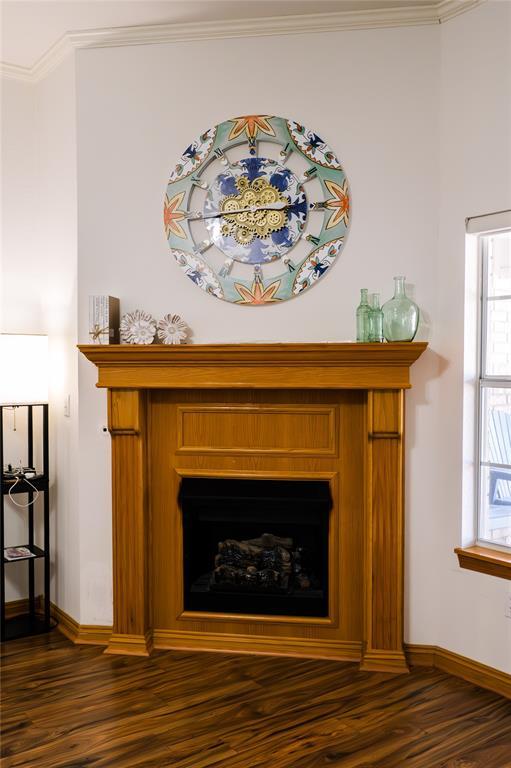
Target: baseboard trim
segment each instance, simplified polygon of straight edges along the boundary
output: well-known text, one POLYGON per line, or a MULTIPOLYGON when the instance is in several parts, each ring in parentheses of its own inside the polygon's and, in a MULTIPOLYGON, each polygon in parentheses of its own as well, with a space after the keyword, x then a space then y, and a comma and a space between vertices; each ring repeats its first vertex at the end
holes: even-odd
POLYGON ((409 644, 405 644, 405 652, 408 662, 412 666, 426 666, 435 667, 435 653, 437 649, 436 646, 429 645, 409 644))
POLYGON ((76 644, 108 645, 110 637, 112 633, 112 628, 107 626, 85 625, 80 625, 77 621, 64 611, 53 603, 51 603, 51 612, 52 616, 58 623, 58 629, 71 641, 76 644))
POLYGON ((107 647, 104 652, 105 654, 146 656, 150 656, 153 649, 153 642, 152 631, 147 631, 145 635, 123 634, 116 634, 111 631, 107 647))
MULTIPOLYGON (((286 639, 241 636, 237 637, 231 635, 228 640, 220 634, 208 633, 206 638, 201 637, 199 648, 198 633, 167 630, 154 630, 152 637, 137 638, 137 643, 130 644, 132 654, 135 650, 133 646, 138 644, 138 651, 143 651, 142 644, 149 653, 153 643, 155 649, 202 650, 267 655, 283 655, 300 657, 332 659, 359 662, 361 657, 361 644, 356 641, 320 641, 309 640, 305 643, 286 639)), ((494 692, 511 700, 511 675, 461 655, 437 646, 417 644, 405 644, 406 659, 410 666, 425 666, 432 667, 494 692)), ((112 637, 112 627, 80 624, 62 609, 51 603, 51 615, 58 623, 58 630, 73 643, 115 647, 121 652, 117 639, 112 637)), ((28 611, 28 598, 6 603, 6 618, 10 618, 28 611)), ((387 670, 366 665, 366 659, 362 664, 361 669, 369 671, 405 671, 401 662, 396 670, 394 659, 387 670)), ((36 599, 36 605, 40 607, 41 599, 40 595, 36 599)))
POLYGON ((52 616, 57 622, 57 627, 62 634, 73 643, 77 643, 80 627, 79 623, 68 614, 51 602, 50 610, 52 616))
MULTIPOLYGON (((5 619, 8 620, 29 612, 29 598, 22 598, 17 600, 7 602, 5 605, 5 619)), ((35 596, 35 604, 36 610, 40 610, 42 602, 42 596, 35 596)))
POLYGON ((404 652, 374 649, 369 649, 364 653, 360 667, 360 671, 379 672, 398 674, 406 674, 410 672, 407 660, 404 652))
POLYGON ((504 697, 511 699, 511 675, 461 655, 437 646, 406 644, 406 653, 410 664, 416 666, 431 666, 451 675, 462 678, 466 681, 492 691, 504 697))
POLYGON ((76 641, 77 644, 108 645, 112 632, 112 628, 108 626, 82 625, 79 625, 79 630, 78 637, 76 641))
POLYGON ((360 661, 361 655, 361 643, 357 641, 328 640, 308 638, 298 638, 259 636, 216 633, 210 632, 196 632, 181 630, 155 629, 153 633, 154 645, 156 649, 197 650, 230 653, 240 653, 260 655, 289 656, 308 658, 329 659, 343 661, 360 661))

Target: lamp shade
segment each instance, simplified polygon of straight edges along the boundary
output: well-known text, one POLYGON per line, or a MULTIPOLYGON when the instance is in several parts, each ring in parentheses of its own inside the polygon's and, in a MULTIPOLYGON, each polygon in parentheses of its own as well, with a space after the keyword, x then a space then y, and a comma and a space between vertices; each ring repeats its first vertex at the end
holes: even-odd
POLYGON ((48 337, 43 335, 7 334, 0 334, 0 405, 12 405, 48 402, 48 337))

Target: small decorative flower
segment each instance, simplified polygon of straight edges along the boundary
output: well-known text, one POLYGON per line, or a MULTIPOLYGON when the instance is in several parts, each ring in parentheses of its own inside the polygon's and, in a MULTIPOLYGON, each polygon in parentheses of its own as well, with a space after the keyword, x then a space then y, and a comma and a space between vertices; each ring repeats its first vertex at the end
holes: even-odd
POLYGON ((277 280, 265 287, 260 277, 256 277, 253 282, 250 289, 242 284, 235 283, 235 287, 241 298, 236 301, 237 304, 252 305, 261 305, 267 303, 273 303, 281 300, 274 297, 281 285, 281 280, 277 280))
POLYGON ((342 222, 347 226, 349 221, 350 203, 347 180, 345 179, 342 186, 336 182, 329 180, 325 181, 326 186, 333 197, 325 201, 325 207, 333 211, 326 225, 327 230, 342 222))
POLYGON ((275 132, 270 122, 271 115, 251 115, 234 118, 228 121, 234 124, 227 139, 231 140, 239 137, 244 131, 248 138, 255 138, 259 131, 270 136, 275 136, 275 132))
POLYGON ((164 208, 164 222, 166 234, 168 239, 172 233, 173 234, 181 238, 186 238, 186 234, 179 222, 186 218, 186 213, 178 208, 182 203, 186 193, 184 191, 174 195, 171 200, 166 194, 164 208))
POLYGON ((150 344, 153 342, 156 330, 156 322, 150 314, 141 310, 137 310, 126 314, 122 317, 120 325, 121 339, 122 342, 132 344, 150 344))
POLYGON ((158 327, 157 334, 160 341, 165 344, 181 344, 186 340, 189 330, 187 324, 183 321, 179 315, 166 314, 158 323, 158 327))

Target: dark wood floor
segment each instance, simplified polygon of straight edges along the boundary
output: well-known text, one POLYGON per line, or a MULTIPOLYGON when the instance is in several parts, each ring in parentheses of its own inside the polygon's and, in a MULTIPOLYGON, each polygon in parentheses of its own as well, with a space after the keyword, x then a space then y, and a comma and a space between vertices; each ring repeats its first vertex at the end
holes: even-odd
POLYGON ((2 768, 25 766, 32 768, 136 768, 208 768, 332 768, 511 768, 511 702, 457 679, 426 668, 415 668, 409 676, 393 676, 358 672, 355 665, 321 661, 184 652, 157 652, 149 659, 102 655, 101 647, 73 646, 56 631, 47 636, 8 642, 2 648, 2 768))

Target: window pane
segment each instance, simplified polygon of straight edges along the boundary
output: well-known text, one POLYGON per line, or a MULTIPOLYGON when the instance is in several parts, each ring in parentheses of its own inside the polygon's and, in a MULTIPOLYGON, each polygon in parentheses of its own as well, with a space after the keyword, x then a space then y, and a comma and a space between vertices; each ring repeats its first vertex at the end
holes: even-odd
POLYGON ((501 299, 499 300, 488 300, 487 305, 486 363, 485 370, 485 375, 500 375, 511 376, 511 299, 501 299))
POLYGON ((511 470, 498 470, 483 466, 481 474, 481 508, 479 538, 501 546, 511 546, 511 470))
POLYGON ((481 461, 498 464, 511 465, 511 387, 503 388, 483 387, 481 401, 481 461))
POLYGON ((489 297, 506 295, 511 296, 511 233, 507 232, 499 235, 492 236, 488 238, 488 279, 487 294, 489 297))
POLYGON ((479 489, 479 537, 483 542, 511 548, 511 232, 509 231, 480 238, 483 265, 483 297, 481 326, 482 365, 480 391, 480 458, 481 462, 479 489), (491 376, 501 377, 503 382, 490 382, 491 376), (496 386, 487 386, 492 383, 496 386))

